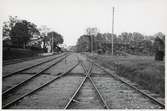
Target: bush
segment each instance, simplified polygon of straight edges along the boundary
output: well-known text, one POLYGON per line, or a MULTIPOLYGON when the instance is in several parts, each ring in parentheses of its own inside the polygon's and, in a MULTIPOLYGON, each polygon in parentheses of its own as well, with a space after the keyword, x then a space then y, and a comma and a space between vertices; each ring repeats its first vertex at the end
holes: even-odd
POLYGON ((164 72, 164 71, 156 67, 157 68, 150 66, 152 65, 142 64, 143 65, 137 64, 136 66, 132 67, 131 67, 124 65, 119 65, 117 68, 116 73, 121 76, 125 77, 131 80, 132 81, 137 83, 144 88, 147 89, 151 90, 153 92, 160 94, 160 96, 164 97, 165 95, 165 85, 164 87, 165 82, 164 75, 163 76, 164 72))

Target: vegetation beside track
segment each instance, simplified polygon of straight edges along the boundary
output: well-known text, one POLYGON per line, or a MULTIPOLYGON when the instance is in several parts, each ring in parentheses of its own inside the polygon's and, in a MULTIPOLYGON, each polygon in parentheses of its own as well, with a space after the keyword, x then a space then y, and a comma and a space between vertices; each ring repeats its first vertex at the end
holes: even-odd
POLYGON ((163 61, 154 61, 154 57, 146 56, 113 56, 98 55, 94 55, 94 57, 91 56, 89 57, 93 59, 101 65, 105 67, 110 69, 115 70, 118 75, 126 78, 138 84, 144 88, 150 90, 150 91, 158 94, 162 97, 166 96, 165 95, 165 62, 163 61))
POLYGON ((39 56, 37 55, 43 52, 41 51, 33 51, 29 49, 14 48, 3 48, 3 60, 7 60, 16 59, 30 57, 39 56))

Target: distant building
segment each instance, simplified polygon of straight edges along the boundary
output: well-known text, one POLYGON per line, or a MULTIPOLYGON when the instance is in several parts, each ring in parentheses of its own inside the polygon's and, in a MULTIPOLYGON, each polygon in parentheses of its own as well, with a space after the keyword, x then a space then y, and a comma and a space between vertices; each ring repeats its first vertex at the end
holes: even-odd
POLYGON ((34 35, 27 44, 27 46, 37 46, 41 48, 43 48, 41 46, 42 42, 42 38, 41 40, 40 36, 34 35))
POLYGON ((4 36, 3 39, 3 47, 12 46, 12 42, 10 37, 8 36, 4 36))

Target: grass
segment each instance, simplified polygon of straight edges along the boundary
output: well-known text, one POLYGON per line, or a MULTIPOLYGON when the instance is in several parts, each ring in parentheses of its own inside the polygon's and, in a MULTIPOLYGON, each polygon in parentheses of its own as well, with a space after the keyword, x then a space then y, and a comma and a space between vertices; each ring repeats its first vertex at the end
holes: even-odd
POLYGON ((117 73, 118 75, 126 78, 136 83, 141 86, 145 89, 149 89, 150 91, 158 94, 162 97, 164 98, 165 96, 165 62, 163 61, 154 61, 154 57, 146 56, 114 56, 98 55, 93 56, 95 57, 90 57, 100 64, 107 68, 109 68, 116 71, 116 75, 117 73))

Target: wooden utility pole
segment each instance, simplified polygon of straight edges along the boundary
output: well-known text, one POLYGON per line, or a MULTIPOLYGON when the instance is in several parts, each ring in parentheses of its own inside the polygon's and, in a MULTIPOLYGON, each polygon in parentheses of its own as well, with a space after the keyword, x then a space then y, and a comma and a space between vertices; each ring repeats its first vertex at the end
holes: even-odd
POLYGON ((52 33, 52 54, 54 52, 53 49, 54 42, 53 39, 53 34, 55 33, 52 33))
POLYGON ((112 57, 114 55, 113 50, 114 45, 113 41, 114 37, 114 8, 113 6, 113 10, 112 23, 112 57))
POLYGON ((91 51, 93 54, 93 35, 91 35, 91 45, 92 51, 91 51))

